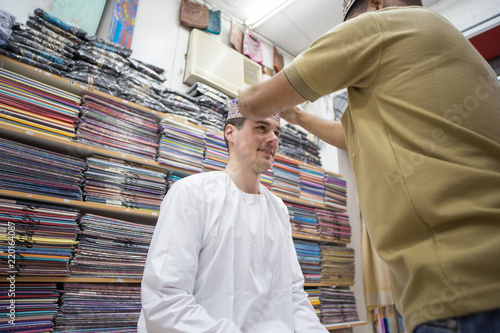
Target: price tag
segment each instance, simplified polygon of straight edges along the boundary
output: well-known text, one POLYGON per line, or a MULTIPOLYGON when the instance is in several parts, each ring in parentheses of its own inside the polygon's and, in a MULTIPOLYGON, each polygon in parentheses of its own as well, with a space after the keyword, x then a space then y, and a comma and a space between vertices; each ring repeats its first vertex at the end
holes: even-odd
POLYGON ((117 282, 122 283, 123 281, 123 279, 121 278, 117 278, 117 282))
POLYGON ((129 102, 126 100, 122 100, 124 104, 128 104, 129 102))
POLYGON ((63 199, 63 202, 68 203, 70 203, 70 200, 68 199, 63 199))
POLYGON ((26 130, 26 134, 32 136, 34 135, 33 131, 29 130, 26 130))
POLYGON ((158 216, 158 212, 152 212, 153 217, 154 216, 158 216))
POLYGON ((44 72, 45 75, 49 77, 53 76, 52 75, 52 73, 48 72, 44 72))

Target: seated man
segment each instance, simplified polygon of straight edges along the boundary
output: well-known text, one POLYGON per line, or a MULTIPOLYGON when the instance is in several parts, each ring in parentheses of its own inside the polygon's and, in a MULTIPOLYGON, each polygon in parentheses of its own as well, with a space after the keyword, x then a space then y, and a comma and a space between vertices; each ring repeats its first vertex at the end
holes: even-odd
POLYGON ((165 196, 149 252, 142 283, 142 310, 138 326, 138 333, 180 332, 191 333, 200 332, 311 333, 327 331, 320 323, 303 288, 304 279, 298 262, 292 239, 288 211, 282 200, 270 193, 260 182, 261 173, 271 168, 277 150, 280 131, 279 117, 275 116, 256 121, 246 120, 239 112, 236 99, 230 105, 230 111, 224 129, 225 138, 229 153, 229 160, 225 170, 192 175, 176 182, 165 196))

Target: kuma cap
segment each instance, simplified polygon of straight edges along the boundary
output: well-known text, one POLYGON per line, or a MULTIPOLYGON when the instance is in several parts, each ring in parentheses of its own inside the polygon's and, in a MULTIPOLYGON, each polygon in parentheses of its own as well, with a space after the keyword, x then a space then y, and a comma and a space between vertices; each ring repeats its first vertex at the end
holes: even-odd
POLYGON ((355 2, 357 0, 344 0, 343 3, 343 21, 347 20, 346 19, 346 17, 350 9, 355 2))
MULTIPOLYGON (((243 117, 243 116, 240 112, 238 106, 238 99, 233 99, 233 100, 229 102, 229 109, 228 113, 227 120, 234 118, 243 117)), ((279 113, 270 117, 278 121, 280 121, 279 113)))

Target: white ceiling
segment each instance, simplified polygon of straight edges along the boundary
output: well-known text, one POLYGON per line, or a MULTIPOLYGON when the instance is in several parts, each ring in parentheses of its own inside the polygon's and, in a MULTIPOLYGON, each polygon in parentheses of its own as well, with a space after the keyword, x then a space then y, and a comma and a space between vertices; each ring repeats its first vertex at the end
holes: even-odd
MULTIPOLYGON (((343 0, 289 0, 289 4, 257 27, 252 29, 259 34, 267 39, 275 42, 278 47, 293 55, 297 55, 309 47, 311 42, 329 30, 342 22, 342 6, 343 0)), ((268 6, 271 0, 207 0, 210 4, 242 22, 246 21, 250 17, 257 11, 268 6)), ((436 3, 441 0, 423 0, 423 4, 427 7, 436 3)))

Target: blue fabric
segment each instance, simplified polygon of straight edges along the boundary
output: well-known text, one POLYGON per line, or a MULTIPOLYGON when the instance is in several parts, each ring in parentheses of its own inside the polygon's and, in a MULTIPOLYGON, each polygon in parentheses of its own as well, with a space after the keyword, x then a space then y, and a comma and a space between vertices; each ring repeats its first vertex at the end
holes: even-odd
POLYGON ((416 327, 413 333, 500 333, 500 309, 496 309, 489 311, 483 312, 464 316, 433 321, 422 324, 416 327))
POLYGON ((204 29, 207 31, 213 34, 215 34, 219 35, 221 31, 221 20, 220 16, 221 14, 220 10, 214 10, 216 11, 209 10, 209 25, 207 29, 204 29))

